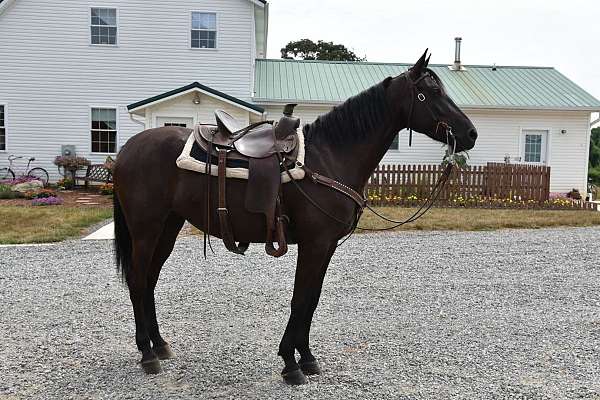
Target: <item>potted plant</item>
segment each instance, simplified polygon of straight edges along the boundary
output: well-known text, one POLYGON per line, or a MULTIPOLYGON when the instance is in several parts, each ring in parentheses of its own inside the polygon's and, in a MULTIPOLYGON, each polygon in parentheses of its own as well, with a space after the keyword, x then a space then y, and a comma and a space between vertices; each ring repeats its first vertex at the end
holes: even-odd
POLYGON ((57 156, 53 163, 64 170, 64 177, 72 179, 74 182, 76 171, 91 164, 89 160, 83 157, 71 156, 57 156))

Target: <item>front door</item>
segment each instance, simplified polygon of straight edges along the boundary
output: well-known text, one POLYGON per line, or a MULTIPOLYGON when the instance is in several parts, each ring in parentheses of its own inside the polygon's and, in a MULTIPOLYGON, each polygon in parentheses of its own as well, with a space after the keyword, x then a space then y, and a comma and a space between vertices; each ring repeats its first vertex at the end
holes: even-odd
POLYGON ((193 118, 175 117, 157 117, 157 127, 170 126, 175 126, 189 128, 193 128, 193 118))

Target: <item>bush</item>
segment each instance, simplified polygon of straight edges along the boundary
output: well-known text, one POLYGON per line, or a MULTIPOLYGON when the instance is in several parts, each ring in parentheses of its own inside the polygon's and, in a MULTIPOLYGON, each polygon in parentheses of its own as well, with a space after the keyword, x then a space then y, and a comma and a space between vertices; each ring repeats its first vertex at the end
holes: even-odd
POLYGON ((114 191, 114 188, 112 183, 108 183, 102 185, 99 190, 102 195, 113 195, 114 191))
POLYGON ((11 199, 22 198, 23 196, 21 193, 12 191, 12 187, 8 184, 4 183, 0 184, 0 199, 11 199))
POLYGON ((25 192, 24 197, 28 199, 40 199, 45 198, 56 197, 56 193, 54 191, 47 189, 41 189, 41 190, 25 192))
POLYGON ((594 167, 596 168, 591 168, 589 169, 589 173, 588 175, 592 183, 596 185, 600 185, 600 167, 594 167))
POLYGON ((74 188, 75 187, 75 183, 73 179, 71 178, 63 178, 57 182, 57 185, 59 188, 69 190, 74 188))

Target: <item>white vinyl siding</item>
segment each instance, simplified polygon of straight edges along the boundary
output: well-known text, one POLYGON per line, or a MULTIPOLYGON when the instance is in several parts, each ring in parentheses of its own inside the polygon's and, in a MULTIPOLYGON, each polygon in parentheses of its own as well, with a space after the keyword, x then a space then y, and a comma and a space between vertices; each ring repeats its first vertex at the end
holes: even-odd
POLYGON ((116 153, 117 133, 117 110, 113 108, 91 108, 91 152, 96 153, 111 154, 116 153))
POLYGON ((91 45, 109 45, 116 46, 117 44, 118 27, 117 22, 117 8, 92 8, 91 10, 91 23, 90 27, 91 41, 91 45))
MULTIPOLYGON (((547 132, 547 139, 545 147, 545 165, 551 166, 551 191, 565 193, 577 187, 583 194, 587 187, 587 173, 590 113, 585 111, 529 111, 507 110, 472 110, 466 109, 465 112, 477 128, 479 136, 475 148, 469 151, 468 165, 485 165, 489 162, 503 162, 507 156, 514 162, 520 162, 522 157, 522 132, 529 130, 541 130, 547 132)), ((408 131, 404 130, 399 133, 399 150, 389 150, 381 162, 385 164, 438 164, 442 161, 446 146, 414 131, 412 148, 408 146, 408 131)), ((314 121, 317 117, 329 111, 332 106, 318 106, 298 105, 294 113, 301 118, 303 124, 314 121)), ((282 114, 283 106, 265 106, 268 112, 267 119, 277 119, 282 114)))
POLYGON ((0 104, 0 151, 6 151, 6 110, 4 105, 0 104))
POLYGON ((217 49, 217 14, 215 13, 200 12, 194 11, 191 16, 191 47, 198 49, 217 49))
POLYGON ((130 119, 126 105, 184 86, 195 81, 243 100, 250 100, 252 94, 254 6, 249 0, 203 0, 200 6, 198 0, 183 0, 166 4, 160 1, 144 0, 85 2, 69 0, 60 3, 17 0, 0 15, 0 104, 7 104, 7 144, 11 152, 35 156, 38 164, 50 171, 52 180, 59 178, 52 160, 60 154, 62 145, 75 145, 77 155, 86 157, 94 163, 102 163, 107 156, 91 152, 90 127, 90 106, 119 106, 117 115, 118 131, 117 151, 132 136, 143 130, 144 126, 130 119), (211 51, 209 58, 205 52, 190 48, 190 12, 199 8, 218 15, 218 51, 211 51), (90 46, 90 7, 117 8, 118 46, 90 46), (39 34, 39 26, 45 27, 44 35, 39 34))

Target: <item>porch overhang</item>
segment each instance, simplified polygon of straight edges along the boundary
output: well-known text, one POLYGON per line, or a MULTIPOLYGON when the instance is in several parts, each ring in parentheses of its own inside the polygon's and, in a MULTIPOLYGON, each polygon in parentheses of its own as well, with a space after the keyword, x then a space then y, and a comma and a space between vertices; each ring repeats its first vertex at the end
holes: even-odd
POLYGON ((133 115, 145 116, 147 109, 167 101, 192 93, 199 93, 219 100, 257 115, 263 115, 265 111, 263 107, 250 103, 214 89, 194 81, 193 83, 137 102, 131 104, 127 106, 128 112, 133 115))

